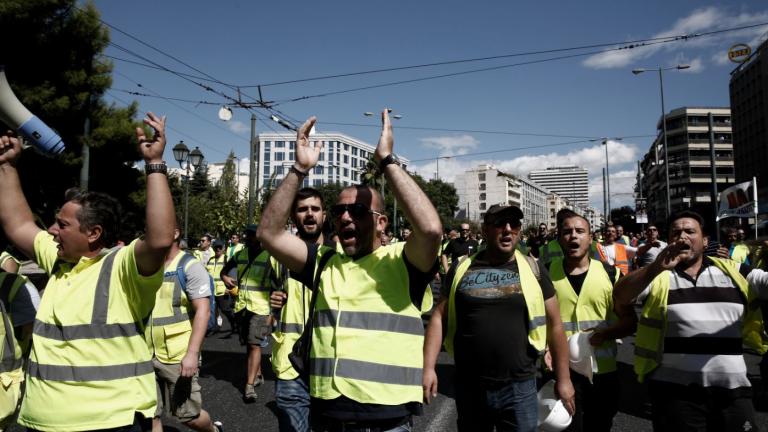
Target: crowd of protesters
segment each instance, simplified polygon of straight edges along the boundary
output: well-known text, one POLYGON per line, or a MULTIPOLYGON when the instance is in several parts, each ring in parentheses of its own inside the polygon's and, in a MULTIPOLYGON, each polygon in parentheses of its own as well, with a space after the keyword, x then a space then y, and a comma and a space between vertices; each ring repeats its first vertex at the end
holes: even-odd
POLYGON ((666 219, 666 231, 650 223, 638 234, 609 223, 600 231, 574 210, 560 210, 553 231, 543 223, 524 233, 522 210, 506 203, 490 206, 475 233, 468 222, 445 230, 431 201, 397 161, 388 110, 383 110, 381 136, 373 157, 407 220, 406 228, 392 234, 380 191, 365 185, 348 186, 331 204, 315 189, 300 186, 317 163, 323 146, 308 135, 316 119, 310 118, 297 132, 294 164, 273 194, 258 222, 220 240, 206 233, 189 249, 175 217, 164 161, 166 119, 149 113, 144 121, 153 134, 137 129, 137 142, 147 171, 145 233, 135 240, 118 242, 120 202, 100 192, 69 193, 48 229, 38 227, 22 191, 16 167, 22 143, 10 131, 0 136, 0 226, 19 255, 33 260, 49 277, 42 294, 20 272, 17 258, 0 255, 0 309, 4 330, 0 384, 0 430, 15 422, 32 431, 161 431, 164 413, 194 430, 216 432, 225 428, 203 408, 199 371, 205 336, 227 327, 246 349, 244 401, 255 402, 267 366, 276 372, 275 396, 280 431, 409 431, 424 405, 437 397, 438 379, 454 381, 458 431, 537 430, 541 421, 538 388, 553 379, 555 394, 570 417, 569 431, 611 431, 622 390, 618 376, 617 347, 623 338, 635 335, 633 367, 639 381, 648 384, 654 430, 758 430, 744 355, 745 348, 762 356, 763 384, 768 373, 768 344, 761 311, 768 301, 767 246, 746 240, 737 227, 724 227, 717 242, 700 214, 684 210, 666 219), (593 362, 587 370, 575 367, 571 339, 586 337, 593 362), (443 348, 455 358, 455 376, 437 376, 436 363, 443 348), (262 364, 262 349, 272 344, 270 366, 262 364))

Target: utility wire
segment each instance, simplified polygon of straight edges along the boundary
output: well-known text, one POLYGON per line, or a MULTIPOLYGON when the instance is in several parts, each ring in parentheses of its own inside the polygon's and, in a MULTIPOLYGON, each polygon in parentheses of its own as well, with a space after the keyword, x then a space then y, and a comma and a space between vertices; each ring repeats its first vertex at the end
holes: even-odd
MULTIPOLYGON (((103 57, 123 62, 141 66, 147 68, 153 69, 166 72, 171 69, 156 66, 149 64, 131 60, 113 56, 106 54, 99 54, 103 57)), ((174 74, 186 76, 186 77, 203 81, 216 82, 208 78, 196 75, 183 73, 183 72, 173 70, 174 74)))

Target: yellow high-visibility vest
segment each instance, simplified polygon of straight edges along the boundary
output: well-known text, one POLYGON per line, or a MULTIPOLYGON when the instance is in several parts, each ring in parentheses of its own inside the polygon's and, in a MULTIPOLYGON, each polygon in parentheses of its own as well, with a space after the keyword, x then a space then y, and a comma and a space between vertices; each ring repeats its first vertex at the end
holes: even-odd
POLYGON ((291 380, 299 376, 291 364, 288 358, 296 341, 300 338, 307 320, 310 302, 312 294, 310 288, 305 287, 301 282, 288 278, 285 284, 287 299, 282 308, 278 328, 271 334, 276 342, 273 346, 271 359, 272 367, 278 379, 291 380))
POLYGON ((215 255, 210 258, 206 264, 206 269, 213 279, 214 283, 214 296, 221 296, 226 294, 226 286, 221 279, 220 274, 223 267, 225 263, 225 257, 223 254, 217 258, 215 255))
POLYGON ((244 248, 233 256, 237 261, 237 273, 240 284, 234 308, 235 313, 245 309, 255 314, 262 315, 270 315, 269 294, 274 289, 272 275, 279 279, 279 273, 273 273, 274 269, 279 269, 279 265, 265 249, 251 262, 249 255, 248 248, 244 248))
MULTIPOLYGON (((670 271, 666 270, 662 272, 652 281, 649 295, 646 299, 638 324, 637 334, 635 342, 634 370, 638 377, 639 382, 643 382, 645 376, 657 368, 662 361, 664 350, 664 340, 667 324, 667 305, 670 286, 670 271)), ((749 287, 749 283, 739 271, 740 264, 732 260, 713 257, 709 257, 717 268, 721 270, 731 279, 747 301, 742 329, 744 344, 763 354, 768 351, 768 345, 764 337, 763 317, 754 292, 749 287)))
MULTIPOLYGON (((330 259, 321 274, 311 349, 310 374, 310 391, 313 398, 334 399, 342 395, 358 402, 387 405, 399 405, 411 402, 422 402, 422 385, 424 326, 421 318, 422 310, 432 308, 431 290, 426 285, 424 299, 420 308, 413 305, 410 294, 408 274, 403 255, 404 241, 391 245, 379 247, 368 255, 357 259, 338 253, 330 259)), ((318 259, 331 249, 322 246, 318 251, 318 259)))
POLYGON ((144 336, 145 324, 150 315, 157 290, 162 282, 162 269, 150 277, 138 274, 135 253, 136 240, 127 246, 114 250, 104 250, 98 257, 90 258, 84 257, 74 264, 57 261, 57 249, 52 237, 42 230, 35 238, 34 247, 37 263, 51 275, 36 316, 32 346, 27 373, 27 383, 18 422, 25 427, 46 431, 63 431, 108 429, 132 424, 136 411, 150 419, 156 410, 156 387, 150 352, 144 336))
POLYGON ((190 301, 179 280, 177 269, 181 265, 186 274, 188 268, 194 263, 199 261, 191 255, 182 251, 166 266, 163 283, 157 293, 154 307, 147 332, 148 341, 155 357, 161 362, 167 364, 179 364, 187 352, 192 330, 190 311, 190 301))
POLYGON ((0 313, 2 317, 2 325, 0 325, 0 386, 0 429, 3 429, 11 421, 16 410, 21 392, 21 383, 24 379, 24 374, 22 368, 22 354, 21 349, 15 338, 13 322, 10 313, 10 306, 19 290, 24 288, 26 281, 24 277, 11 273, 0 271, 0 313))
MULTIPOLYGON (((543 354, 547 341, 545 304, 542 291, 537 279, 526 258, 519 250, 514 250, 515 258, 517 262, 522 291, 528 311, 529 326, 528 341, 539 353, 543 354)), ((448 312, 448 329, 444 341, 445 348, 449 353, 454 354, 454 340, 456 329, 456 321, 455 294, 461 279, 471 264, 476 259, 478 254, 474 254, 470 257, 464 257, 457 267, 453 277, 447 306, 448 312)))
MULTIPOLYGON (((621 275, 617 268, 612 282, 601 261, 590 259, 590 264, 579 295, 577 295, 565 274, 562 260, 555 260, 550 266, 549 271, 557 296, 561 318, 566 337, 586 329, 607 327, 614 324, 618 319, 613 309, 613 285, 621 275)), ((608 340, 594 349, 598 364, 598 374, 616 371, 616 361, 617 348, 615 340, 608 340)))

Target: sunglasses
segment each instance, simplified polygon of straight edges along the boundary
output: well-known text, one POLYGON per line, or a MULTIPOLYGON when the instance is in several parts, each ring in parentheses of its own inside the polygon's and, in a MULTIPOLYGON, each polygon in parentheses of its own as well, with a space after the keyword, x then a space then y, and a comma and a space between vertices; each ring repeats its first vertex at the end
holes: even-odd
POLYGON ((351 204, 337 204, 330 207, 331 215, 335 218, 340 218, 347 211, 352 218, 359 219, 369 214, 374 214, 380 216, 384 215, 382 213, 375 211, 369 208, 364 204, 360 203, 355 203, 351 204))
POLYGON ((508 223, 513 230, 520 229, 522 225, 520 220, 515 218, 500 218, 493 220, 492 225, 497 228, 504 228, 508 223))

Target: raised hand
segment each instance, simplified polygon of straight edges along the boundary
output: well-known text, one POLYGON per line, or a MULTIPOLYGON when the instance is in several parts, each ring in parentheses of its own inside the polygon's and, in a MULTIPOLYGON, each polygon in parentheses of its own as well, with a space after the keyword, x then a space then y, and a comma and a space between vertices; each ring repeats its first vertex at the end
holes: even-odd
POLYGON ((8 130, 4 134, 0 136, 0 164, 4 164, 7 163, 11 165, 15 165, 21 153, 21 141, 13 131, 8 130))
POLYGON ((686 251, 690 251, 690 244, 681 239, 669 244, 665 249, 660 252, 653 264, 655 266, 661 270, 670 270, 676 267, 682 260, 681 252, 686 251))
POLYGON ((145 162, 150 163, 158 163, 163 161, 163 154, 166 143, 165 125, 166 121, 166 116, 158 117, 153 112, 148 112, 147 117, 143 120, 145 124, 149 126, 155 131, 151 138, 147 138, 145 129, 140 127, 136 127, 136 134, 139 145, 139 150, 145 162))
POLYGON ((318 162, 320 151, 323 149, 322 144, 314 146, 314 147, 310 145, 309 132, 316 122, 316 117, 312 116, 298 129, 297 133, 295 157, 296 157, 296 167, 304 172, 309 172, 318 162))
POLYGON ((389 116, 389 111, 391 110, 385 108, 382 112, 382 129, 379 141, 375 153, 375 160, 380 161, 389 155, 393 153, 393 136, 391 122, 389 116))

